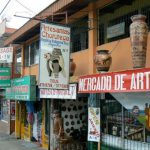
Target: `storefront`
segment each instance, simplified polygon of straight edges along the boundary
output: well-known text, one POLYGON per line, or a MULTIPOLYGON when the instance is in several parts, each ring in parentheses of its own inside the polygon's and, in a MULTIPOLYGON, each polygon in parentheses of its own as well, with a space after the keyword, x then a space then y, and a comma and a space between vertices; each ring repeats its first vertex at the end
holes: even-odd
MULTIPOLYGON (((149 103, 150 93, 149 95, 150 87, 150 71, 149 67, 144 69, 140 69, 123 71, 119 72, 113 72, 83 76, 80 77, 79 82, 79 93, 91 93, 90 95, 95 95, 95 99, 100 102, 101 118, 100 116, 101 127, 100 125, 101 133, 101 138, 99 142, 101 142, 101 149, 118 149, 139 150, 137 149, 143 150, 147 150, 150 148, 149 141, 150 134, 149 113, 150 109, 149 108, 149 103)), ((98 109, 98 105, 94 107, 98 109)))
POLYGON ((56 149, 56 147, 58 147, 62 150, 67 149, 67 150, 74 149, 74 150, 81 149, 86 149, 87 141, 86 136, 87 138, 87 121, 88 113, 87 108, 88 102, 87 95, 82 97, 76 93, 77 89, 77 85, 75 84, 70 84, 69 89, 70 90, 58 90, 44 89, 40 89, 40 98, 42 98, 45 105, 44 121, 43 136, 42 134, 43 140, 43 145, 45 142, 45 147, 48 147, 48 143, 50 143, 50 149, 56 149), (55 139, 55 135, 59 129, 58 127, 57 129, 57 124, 58 122, 60 123, 62 128, 60 135, 57 145, 55 139), (57 118, 55 118, 56 112, 60 114, 59 118, 58 119, 59 121, 57 122, 57 118), (50 133, 50 141, 46 140, 49 138, 43 138, 48 136, 50 133), (48 115, 50 112, 50 121, 48 117, 48 115), (50 132, 49 133, 48 128, 50 128, 50 132))
POLYGON ((31 75, 33 76, 25 76, 21 78, 18 78, 11 80, 11 88, 6 88, 6 99, 10 100, 11 104, 11 118, 14 119, 15 117, 15 134, 17 138, 21 138, 27 140, 35 140, 37 139, 33 138, 35 128, 34 125, 37 120, 35 114, 36 113, 38 112, 39 107, 36 107, 36 106, 38 102, 36 102, 36 80, 35 76, 31 75), (14 111, 14 107, 16 108, 14 111), (14 114, 15 112, 15 116, 14 118, 14 114))
MULTIPOLYGON (((5 88, 10 87, 10 80, 11 72, 10 74, 11 69, 8 67, 1 67, 0 70, 0 126, 2 130, 2 132, 8 133, 9 134, 13 132, 14 130, 14 123, 15 122, 11 121, 10 114, 10 108, 11 104, 9 100, 6 100, 5 95, 5 88)), ((0 50, 0 55, 2 55, 1 52, 0 50)), ((4 53, 3 55, 5 55, 4 53)))

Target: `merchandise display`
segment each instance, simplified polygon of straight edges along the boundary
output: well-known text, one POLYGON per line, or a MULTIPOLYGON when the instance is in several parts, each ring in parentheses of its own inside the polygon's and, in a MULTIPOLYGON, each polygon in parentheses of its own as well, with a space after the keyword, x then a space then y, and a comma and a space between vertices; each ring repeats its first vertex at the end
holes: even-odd
POLYGON ((61 103, 61 117, 63 121, 63 125, 64 135, 63 137, 59 139, 59 145, 61 150, 84 150, 86 149, 87 133, 87 119, 88 115, 87 106, 87 101, 84 100, 80 98, 76 100, 63 100, 61 103))

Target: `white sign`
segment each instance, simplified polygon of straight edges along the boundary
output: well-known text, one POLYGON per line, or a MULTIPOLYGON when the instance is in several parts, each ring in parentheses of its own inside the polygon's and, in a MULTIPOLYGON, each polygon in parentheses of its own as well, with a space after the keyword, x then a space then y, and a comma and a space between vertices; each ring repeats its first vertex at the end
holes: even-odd
POLYGON ((119 36, 125 34, 125 22, 123 22, 118 24, 117 24, 107 28, 107 37, 108 39, 111 38, 119 36))
POLYGON ((88 110, 88 141, 91 141, 100 142, 100 108, 89 107, 88 110))
POLYGON ((0 63, 12 63, 13 59, 13 47, 3 47, 5 48, 0 48, 0 63))
POLYGON ((40 98, 47 98, 62 99, 76 99, 76 92, 77 92, 76 88, 76 84, 70 84, 69 86, 69 90, 59 90, 55 89, 57 90, 47 89, 40 89, 40 98))
POLYGON ((58 25, 43 23, 41 23, 40 40, 40 53, 39 78, 39 88, 59 89, 68 89, 69 83, 69 68, 70 48, 70 29, 71 28, 58 25))

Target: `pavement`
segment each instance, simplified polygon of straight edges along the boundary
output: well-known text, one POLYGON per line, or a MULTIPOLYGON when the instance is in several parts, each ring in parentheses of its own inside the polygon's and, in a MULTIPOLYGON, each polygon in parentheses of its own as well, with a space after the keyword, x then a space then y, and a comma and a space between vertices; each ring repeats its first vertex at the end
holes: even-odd
POLYGON ((45 149, 44 149, 38 146, 36 143, 22 140, 18 139, 15 139, 17 138, 13 135, 15 134, 9 135, 8 135, 4 133, 1 133, 0 131, 0 150, 47 150, 45 149))

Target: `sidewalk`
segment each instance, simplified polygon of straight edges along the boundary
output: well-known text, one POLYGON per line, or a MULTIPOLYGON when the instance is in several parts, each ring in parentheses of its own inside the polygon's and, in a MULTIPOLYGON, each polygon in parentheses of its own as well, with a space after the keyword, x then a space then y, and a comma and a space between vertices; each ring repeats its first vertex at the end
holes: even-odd
POLYGON ((45 150, 47 149, 43 149, 40 147, 35 143, 22 140, 19 140, 14 137, 14 135, 7 135, 3 133, 0 132, 0 150, 45 150))

